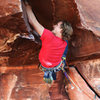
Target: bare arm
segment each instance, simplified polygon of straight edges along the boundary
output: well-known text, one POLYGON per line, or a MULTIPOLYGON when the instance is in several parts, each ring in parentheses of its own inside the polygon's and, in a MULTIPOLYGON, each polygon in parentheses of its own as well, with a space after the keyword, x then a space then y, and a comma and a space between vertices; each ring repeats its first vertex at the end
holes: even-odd
POLYGON ((31 7, 27 4, 26 5, 26 11, 28 16, 29 22, 34 28, 39 35, 41 36, 43 32, 44 28, 37 20, 33 12, 32 11, 31 7))

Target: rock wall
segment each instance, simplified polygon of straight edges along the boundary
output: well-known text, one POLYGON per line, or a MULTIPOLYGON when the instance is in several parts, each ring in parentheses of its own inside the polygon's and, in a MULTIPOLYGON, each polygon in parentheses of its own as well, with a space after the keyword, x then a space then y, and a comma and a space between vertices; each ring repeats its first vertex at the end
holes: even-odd
MULTIPOLYGON (((99 63, 100 57, 100 40, 99 36, 100 36, 99 22, 100 16, 99 5, 99 1, 97 0, 92 1, 88 0, 89 1, 83 0, 81 2, 78 0, 46 0, 45 2, 42 0, 29 0, 29 4, 30 4, 36 16, 39 21, 45 28, 52 29, 52 25, 56 23, 57 21, 62 20, 67 20, 71 23, 74 30, 74 34, 71 41, 69 43, 69 49, 67 57, 67 60, 70 65, 74 65, 82 76, 92 89, 93 95, 96 93, 96 95, 100 96, 100 79, 99 81, 100 69, 99 70, 100 65, 99 63)), ((52 94, 50 98, 47 93, 45 97, 41 94, 43 93, 45 94, 48 90, 48 86, 46 85, 44 86, 45 90, 46 91, 42 91, 42 87, 44 83, 42 84, 41 85, 41 81, 35 83, 31 83, 31 79, 34 80, 33 78, 25 80, 24 80, 22 85, 21 84, 18 80, 25 78, 22 72, 23 72, 24 68, 29 68, 26 70, 35 70, 33 72, 31 71, 30 75, 32 75, 37 69, 38 64, 39 62, 38 57, 39 51, 41 46, 36 43, 35 42, 25 38, 20 37, 23 35, 28 34, 29 30, 33 30, 33 29, 29 24, 27 18, 27 16, 25 16, 25 9, 21 8, 24 7, 23 2, 18 0, 0 0, 0 54, 0 79, 2 88, 0 88, 0 98, 2 98, 5 100, 10 100, 10 98, 14 98, 19 99, 16 95, 17 95, 16 92, 18 92, 18 96, 22 96, 19 98, 22 98, 33 99, 35 95, 30 97, 29 95, 37 90, 37 88, 35 88, 36 84, 40 84, 38 91, 40 91, 39 98, 37 94, 36 99, 36 100, 40 100, 42 97, 45 100, 54 98, 54 97, 58 92, 53 93, 53 89, 51 89, 50 93, 52 94), (24 98, 25 95, 21 95, 29 92, 24 92, 26 91, 30 91, 28 95, 24 98), (19 87, 17 90, 17 86, 18 86, 21 86, 20 90, 19 87), (35 90, 31 91, 31 89, 32 87, 35 90), (2 91, 4 91, 4 95, 3 96, 2 91), (22 74, 21 75, 23 76, 19 76, 21 72, 22 74), (27 85, 26 86, 25 88, 23 84, 27 85), (31 85, 35 84, 35 86, 34 87, 31 85), (13 84, 10 87, 9 84, 13 84), (20 73, 17 72, 20 70, 20 73)), ((52 86, 56 86, 56 88, 60 87, 58 91, 62 88, 61 84, 54 82, 57 84, 52 86)), ((71 100, 75 100, 71 96, 72 91, 69 91, 69 95, 71 100)), ((37 75, 33 76, 36 77, 42 77, 40 71, 37 75)), ((81 98, 85 98, 85 100, 90 100, 82 94, 81 98)), ((76 92, 75 96, 77 97, 78 93, 76 92)), ((59 96, 60 99, 64 97, 60 96, 59 96)), ((37 80, 43 80, 41 79, 43 78, 39 79, 37 80)), ((68 99, 67 96, 66 99, 68 99)))
POLYGON ((88 0, 89 1, 83 0, 82 1, 82 2, 79 0, 75 0, 75 1, 77 5, 77 9, 78 9, 81 21, 81 23, 82 27, 88 30, 91 30, 96 36, 100 36, 100 25, 99 21, 100 17, 99 5, 100 1, 96 1, 98 0, 94 1, 88 0))

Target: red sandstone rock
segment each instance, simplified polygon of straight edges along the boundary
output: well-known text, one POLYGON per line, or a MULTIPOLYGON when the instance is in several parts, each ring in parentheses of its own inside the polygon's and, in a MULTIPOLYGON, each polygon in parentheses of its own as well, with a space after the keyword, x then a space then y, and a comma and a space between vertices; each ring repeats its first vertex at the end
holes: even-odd
POLYGON ((1 37, 0 42, 0 52, 8 52, 12 50, 12 48, 8 45, 14 42, 15 39, 16 41, 16 39, 19 35, 20 34, 15 34, 8 29, 4 28, 0 28, 0 33, 1 37))
POLYGON ((66 91, 65 90, 65 84, 64 75, 62 71, 58 72, 57 73, 57 79, 54 81, 49 90, 50 95, 50 99, 53 100, 69 100, 69 97, 66 91))
POLYGON ((82 2, 79 0, 75 0, 77 5, 77 8, 79 12, 81 23, 82 27, 84 27, 84 28, 89 30, 93 32, 95 35, 100 37, 100 22, 99 24, 100 16, 100 9, 99 11, 100 7, 100 4, 99 6, 100 2, 100 1, 96 0, 91 1, 91 0, 86 1, 88 0, 82 0, 82 2))
POLYGON ((0 99, 3 100, 1 99, 6 100, 10 100, 12 91, 15 86, 17 80, 17 76, 13 74, 3 74, 5 75, 1 75, 0 78, 0 99))
MULTIPOLYGON (((74 85, 74 89, 71 89, 70 84, 69 84, 68 88, 68 92, 70 100, 93 100, 95 97, 95 93, 90 89, 86 83, 75 69, 76 68, 70 68, 70 69, 69 73, 70 71, 69 75, 73 82, 72 83, 73 87, 74 85)), ((99 99, 96 95, 96 100, 100 100, 99 99)))
POLYGON ((70 48, 69 53, 70 57, 69 55, 70 58, 68 59, 76 61, 74 60, 81 60, 82 57, 85 61, 85 59, 90 59, 88 60, 93 59, 100 58, 100 46, 99 48, 100 43, 99 39, 97 39, 95 35, 91 34, 93 33, 86 30, 81 30, 75 29, 75 33, 73 38, 72 39, 71 45, 69 46, 70 48))
MULTIPOLYGON (((50 28, 51 29, 52 24, 53 24, 57 21, 62 19, 64 20, 68 20, 72 25, 74 29, 74 34, 75 36, 73 38, 72 45, 69 46, 71 46, 69 55, 69 59, 74 60, 78 59, 79 57, 90 56, 90 57, 95 54, 98 53, 99 53, 100 49, 99 47, 100 43, 98 39, 90 32, 88 30, 76 29, 77 26, 80 26, 81 28, 81 17, 80 19, 79 15, 81 12, 78 13, 78 10, 76 4, 78 5, 80 2, 79 3, 72 1, 66 0, 68 1, 63 0, 59 0, 57 1, 51 0, 53 1, 47 0, 44 5, 44 1, 43 3, 42 0, 38 1, 39 0, 35 1, 30 0, 29 2, 32 7, 33 10, 41 24, 43 24, 46 28, 50 28), (41 2, 39 5, 38 2, 41 2), (48 8, 48 9, 45 8, 49 7, 48 8), (94 46, 95 43, 95 48, 94 46)), ((20 2, 16 0, 17 3, 16 3, 18 10, 16 10, 16 15, 12 10, 12 15, 13 15, 12 17, 10 13, 9 16, 3 17, 2 17, 0 21, 1 23, 1 31, 0 33, 2 37, 2 34, 7 34, 3 36, 6 38, 1 38, 1 45, 0 50, 4 52, 11 51, 12 49, 8 44, 8 43, 4 41, 10 41, 10 38, 13 38, 15 34, 17 34, 27 32, 26 30, 24 21, 22 17, 22 13, 21 10, 19 9, 21 4, 20 3, 20 2), (19 13, 20 11, 21 13, 19 13)), ((6 0, 6 2, 2 1, 1 5, 5 3, 6 7, 9 7, 9 1, 6 0)), ((12 43, 14 42, 14 39, 11 40, 13 40, 12 43)), ((13 2, 10 3, 14 4, 13 2)), ((6 14, 6 9, 5 12, 6 14)), ((20 40, 19 43, 20 45, 20 40)))
MULTIPOLYGON (((52 24, 56 23, 56 21, 64 19, 64 20, 68 20, 72 25, 74 30, 74 34, 73 38, 69 47, 70 47, 68 55, 68 59, 72 64, 76 64, 74 63, 75 61, 78 69, 87 81, 98 94, 99 96, 99 86, 100 80, 98 79, 99 75, 100 74, 98 61, 88 61, 84 63, 82 62, 81 67, 76 61, 88 60, 93 59, 100 58, 100 42, 99 38, 95 37, 100 35, 99 22, 100 15, 99 6, 99 1, 96 0, 91 2, 89 5, 90 0, 89 1, 83 0, 81 3, 79 0, 73 1, 75 0, 46 0, 44 3, 43 0, 38 0, 32 1, 34 0, 29 0, 29 2, 32 7, 32 8, 41 24, 42 24, 47 28, 52 29, 52 24), (85 71, 85 66, 88 70, 85 71), (95 66, 94 62, 95 63, 97 64, 95 66), (79 69, 82 67, 82 70, 79 69)), ((20 9, 21 4, 19 0, 0 0, 0 51, 0 66, 8 66, 30 65, 36 63, 37 65, 38 61, 38 55, 40 48, 41 47, 36 44, 26 39, 20 39, 22 38, 17 39, 17 34, 22 34, 27 32, 26 26, 24 20, 22 16, 22 12, 21 7, 20 9)), ((24 92, 29 89, 25 88, 23 92, 23 89, 19 90, 20 98, 23 98, 27 92, 24 92)), ((0 69, 0 73, 5 73, 6 71, 5 67, 3 69, 3 67, 0 69)), ((7 92, 5 92, 5 98, 9 98, 7 92)), ((36 92, 34 96, 35 97, 36 95, 36 99, 39 98, 36 92)), ((56 89, 55 91, 57 92, 60 91, 56 89)), ((85 95, 81 97, 85 98, 85 95)), ((34 94, 34 90, 33 92, 30 93, 34 94)), ((45 88, 45 92, 46 90, 48 88, 45 88)), ((22 78, 24 77, 22 74, 22 78)), ((41 88, 40 90, 43 92, 41 88)), ((77 93, 77 89, 75 92, 77 93)), ((42 97, 44 98, 43 94, 42 97)), ((41 82, 40 79, 39 82, 41 82)), ((34 89, 37 90, 37 88, 34 89)), ((28 84, 23 84, 26 85, 28 84)), ((29 95, 28 93, 27 96, 29 95)))
MULTIPOLYGON (((34 70, 34 65, 32 69, 28 69, 28 66, 27 69, 24 69, 24 68, 20 70, 9 70, 11 71, 7 73, 14 73, 16 74, 18 78, 15 86, 12 92, 11 93, 11 99, 22 100, 29 100, 27 99, 32 100, 42 100, 40 99, 45 100, 50 100, 49 92, 49 88, 48 84, 46 84, 43 80, 43 72, 36 68, 34 70)), ((5 92, 4 93, 5 95, 5 92)))
POLYGON ((96 92, 100 97, 100 88, 99 90, 100 82, 100 59, 94 59, 96 60, 84 61, 80 62, 76 64, 76 66, 81 74, 86 80, 94 90, 95 92, 96 90, 96 92))
POLYGON ((18 0, 0 0, 0 17, 2 17, 14 14, 21 12, 22 12, 21 6, 21 2, 18 0))
MULTIPOLYGON (((53 1, 48 0, 44 3, 40 0, 34 1, 30 0, 29 2, 40 23, 44 25, 47 28, 52 29, 52 24, 54 24, 59 20, 65 20, 69 21, 72 25, 74 30, 74 35, 72 41, 72 42, 69 47, 70 47, 69 58, 69 59, 73 60, 72 59, 76 60, 76 58, 87 56, 91 56, 90 57, 94 54, 99 53, 100 49, 99 47, 100 43, 99 37, 98 39, 94 34, 96 34, 94 30, 93 32, 93 27, 90 29, 86 29, 88 28, 84 26, 84 28, 80 28, 83 24, 82 25, 83 21, 82 18, 80 16, 82 12, 79 11, 82 9, 78 9, 78 6, 82 6, 85 7, 85 5, 83 5, 86 1, 84 0, 83 4, 79 2, 75 2, 74 0, 70 1, 71 0, 56 0, 58 1, 51 0, 53 1), (38 6, 38 2, 42 2, 39 4, 38 6), (48 9, 45 8, 48 6, 48 9), (47 6, 44 6, 45 5, 47 6)), ((97 9, 95 9, 95 14, 96 12, 95 16, 99 16, 99 13, 96 13, 97 9)), ((98 20, 94 20, 94 25, 93 25, 95 28, 95 23, 98 23, 98 20)), ((84 18, 84 22, 88 21, 87 20, 87 18, 84 18)), ((84 11, 88 11, 90 15, 89 9, 84 11)), ((87 14, 86 13, 83 17, 87 16, 87 14)), ((88 19, 90 18, 91 20, 91 16, 88 15, 89 18, 88 19)), ((89 22, 92 23, 92 20, 89 22)), ((92 25, 88 26, 91 27, 91 26, 92 25)), ((87 5, 86 7, 88 8, 87 5)), ((95 2, 94 0, 93 2, 95 2)), ((94 58, 95 60, 95 57, 94 58)))

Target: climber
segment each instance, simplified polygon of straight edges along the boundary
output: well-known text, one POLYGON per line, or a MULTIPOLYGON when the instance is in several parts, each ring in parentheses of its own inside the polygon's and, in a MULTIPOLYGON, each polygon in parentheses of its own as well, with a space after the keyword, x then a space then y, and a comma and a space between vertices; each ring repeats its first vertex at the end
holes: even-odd
POLYGON ((42 40, 42 45, 39 55, 39 60, 41 64, 40 65, 42 69, 44 72, 44 81, 48 83, 52 83, 53 80, 56 80, 56 72, 59 71, 64 68, 66 60, 66 56, 68 45, 68 39, 69 41, 73 33, 73 30, 70 23, 66 21, 60 21, 55 25, 53 25, 53 30, 51 31, 45 28, 39 23, 34 14, 29 4, 27 3, 29 2, 25 2, 26 10, 28 17, 29 22, 33 27, 35 30, 40 36, 41 42, 42 40), (61 67, 62 66, 64 67, 61 67))

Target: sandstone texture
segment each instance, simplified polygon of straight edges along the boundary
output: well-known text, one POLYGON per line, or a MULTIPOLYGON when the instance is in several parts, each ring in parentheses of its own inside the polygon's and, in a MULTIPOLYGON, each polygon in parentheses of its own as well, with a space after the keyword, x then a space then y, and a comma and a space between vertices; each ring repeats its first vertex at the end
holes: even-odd
MULTIPOLYGON (((38 68, 39 61, 38 56, 41 47, 41 43, 38 35, 33 32, 34 30, 30 24, 29 23, 27 18, 26 11, 24 3, 24 0, 0 0, 0 84, 0 99, 3 100, 50 100, 68 100, 70 97, 70 100, 78 100, 78 98, 81 94, 81 99, 79 100, 90 100, 94 98, 96 93, 96 96, 97 100, 99 100, 100 98, 100 25, 99 21, 100 17, 100 6, 99 8, 100 1, 96 0, 92 1, 88 0, 81 0, 83 1, 77 0, 44 0, 46 1, 40 0, 28 0, 29 4, 31 5, 32 9, 36 16, 36 17, 41 24, 46 28, 52 30, 52 25, 56 23, 57 21, 62 20, 66 20, 70 22, 73 28, 74 32, 74 33, 70 42, 69 40, 69 48, 67 56, 67 62, 68 62, 70 66, 74 65, 74 68, 71 68, 70 71, 69 76, 72 77, 72 80, 76 80, 78 82, 76 83, 85 93, 78 91, 76 87, 71 91, 70 86, 66 85, 66 93, 64 84, 67 82, 64 82, 64 76, 61 74, 58 75, 59 77, 57 81, 55 81, 50 87, 49 85, 44 83, 43 79, 43 72, 41 72, 38 68), (30 34, 34 34, 34 40, 27 38, 30 34), (87 96, 87 92, 88 90, 89 94, 87 96)), ((75 87, 74 84, 72 85, 75 87)))

